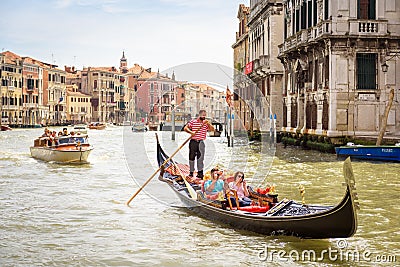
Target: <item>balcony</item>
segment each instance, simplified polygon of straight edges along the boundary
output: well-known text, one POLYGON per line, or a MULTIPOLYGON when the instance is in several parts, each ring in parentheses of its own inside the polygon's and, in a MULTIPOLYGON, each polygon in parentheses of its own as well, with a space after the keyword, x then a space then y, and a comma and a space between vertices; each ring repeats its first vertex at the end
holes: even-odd
POLYGON ((15 91, 15 87, 13 86, 7 86, 7 89, 9 93, 13 93, 15 91))
POLYGON ((3 107, 2 107, 4 111, 14 111, 18 110, 18 107, 20 106, 14 105, 3 105, 3 107))
POLYGON ((382 20, 349 20, 349 34, 352 35, 362 35, 375 36, 386 35, 388 32, 388 23, 386 20, 380 21, 382 20))
POLYGON ((265 71, 266 71, 270 69, 270 56, 268 55, 261 55, 260 58, 260 64, 264 72, 265 71))
POLYGON ((323 37, 323 36, 332 34, 332 28, 331 21, 324 21, 313 27, 302 30, 291 36, 286 39, 283 44, 278 46, 279 55, 288 51, 299 47, 300 46, 308 46, 310 42, 315 41, 319 38, 323 37))
POLYGON ((36 103, 24 103, 23 106, 25 108, 32 109, 36 109, 38 108, 38 104, 36 103))

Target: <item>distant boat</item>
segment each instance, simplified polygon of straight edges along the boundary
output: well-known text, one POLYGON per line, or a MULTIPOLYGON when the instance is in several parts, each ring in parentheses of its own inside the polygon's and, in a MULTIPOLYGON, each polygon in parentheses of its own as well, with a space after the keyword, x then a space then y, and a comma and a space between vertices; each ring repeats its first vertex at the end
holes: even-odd
POLYGON ((54 138, 54 144, 49 137, 45 137, 39 138, 34 140, 34 146, 30 147, 31 157, 39 159, 45 161, 50 161, 62 163, 83 163, 87 162, 88 157, 93 148, 88 142, 88 135, 79 135, 75 136, 62 136, 54 138))
POLYGON ((91 129, 102 130, 106 128, 106 124, 98 122, 94 122, 89 124, 89 129, 91 129))
POLYGON ((135 123, 132 127, 132 131, 135 132, 143 132, 147 131, 147 128, 145 124, 143 123, 135 123))
POLYGON ((385 161, 400 162, 400 142, 395 145, 381 145, 385 131, 386 131, 387 121, 394 97, 394 89, 392 88, 389 93, 388 102, 385 109, 384 115, 382 119, 381 128, 375 145, 369 145, 365 146, 361 145, 356 145, 350 142, 345 146, 335 148, 336 153, 338 157, 348 157, 365 160, 372 160, 385 161))
POLYGON ((356 145, 353 143, 346 143, 348 145, 335 148, 338 157, 347 157, 349 156, 354 159, 370 160, 385 161, 400 162, 400 143, 393 145, 384 145, 380 146, 372 145, 356 145))
POLYGON ((12 128, 7 125, 1 125, 1 131, 5 131, 12 130, 12 128))
POLYGON ((76 124, 78 125, 74 125, 73 130, 76 133, 87 134, 87 126, 84 124, 76 124))
POLYGON ((223 129, 223 125, 221 123, 214 121, 213 120, 212 124, 214 128, 214 131, 210 131, 209 134, 210 137, 220 137, 223 129))

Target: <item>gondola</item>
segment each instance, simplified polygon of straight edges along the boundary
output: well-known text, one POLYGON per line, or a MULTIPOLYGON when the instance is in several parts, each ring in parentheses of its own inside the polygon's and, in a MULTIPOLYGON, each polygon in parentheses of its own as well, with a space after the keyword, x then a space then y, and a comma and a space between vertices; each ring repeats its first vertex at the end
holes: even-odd
POLYGON ((184 164, 179 164, 171 159, 163 165, 164 162, 169 158, 163 150, 157 139, 157 159, 159 166, 162 166, 160 173, 159 180, 168 184, 177 195, 187 208, 202 217, 215 221, 227 224, 236 229, 246 230, 266 235, 285 235, 296 236, 302 238, 312 238, 316 239, 329 238, 345 238, 353 236, 357 229, 357 211, 358 206, 356 193, 354 177, 349 157, 344 163, 343 169, 346 189, 345 195, 339 204, 335 206, 309 205, 304 205, 293 200, 284 199, 276 203, 268 203, 272 206, 267 211, 262 209, 258 210, 240 209, 232 208, 226 203, 227 201, 210 200, 205 197, 199 185, 186 183, 179 175, 175 175, 167 171, 173 167, 183 169, 184 164), (193 189, 188 190, 186 185, 190 185, 193 189), (196 190, 196 199, 193 195, 194 190, 196 190))

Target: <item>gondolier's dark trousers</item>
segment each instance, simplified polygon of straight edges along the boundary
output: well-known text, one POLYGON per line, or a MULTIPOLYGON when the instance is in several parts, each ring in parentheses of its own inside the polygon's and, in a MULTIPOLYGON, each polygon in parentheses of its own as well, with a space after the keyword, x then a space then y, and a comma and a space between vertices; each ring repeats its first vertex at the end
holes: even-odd
POLYGON ((189 143, 189 160, 190 172, 194 172, 194 162, 197 157, 197 170, 199 171, 203 171, 204 165, 205 145, 204 141, 202 140, 197 140, 191 139, 189 143))

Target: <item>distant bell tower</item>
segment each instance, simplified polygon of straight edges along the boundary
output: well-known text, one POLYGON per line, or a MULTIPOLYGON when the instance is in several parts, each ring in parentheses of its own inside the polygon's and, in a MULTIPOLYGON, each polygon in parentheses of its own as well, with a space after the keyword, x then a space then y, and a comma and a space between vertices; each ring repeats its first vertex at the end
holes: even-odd
POLYGON ((125 57, 124 52, 123 50, 123 54, 121 59, 120 60, 120 72, 125 73, 129 72, 128 71, 127 63, 127 59, 125 57))

